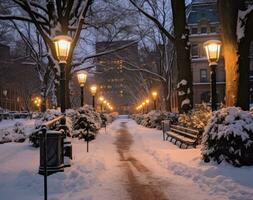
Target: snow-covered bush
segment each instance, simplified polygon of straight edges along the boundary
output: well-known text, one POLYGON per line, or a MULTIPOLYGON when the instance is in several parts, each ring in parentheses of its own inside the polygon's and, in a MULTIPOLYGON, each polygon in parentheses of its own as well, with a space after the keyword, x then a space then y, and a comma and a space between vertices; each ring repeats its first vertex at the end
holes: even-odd
POLYGON ((24 126, 21 122, 16 122, 18 123, 15 123, 13 128, 4 129, 0 130, 1 133, 0 138, 0 144, 4 143, 13 142, 24 142, 26 138, 24 126))
POLYGON ((161 129, 162 127, 162 121, 165 120, 170 120, 173 122, 177 121, 177 115, 174 113, 172 113, 164 111, 157 110, 153 110, 148 113, 143 115, 141 114, 136 114, 132 115, 132 117, 137 123, 142 125, 146 127, 153 128, 161 129))
POLYGON ((211 117, 212 111, 211 113, 211 108, 205 104, 202 104, 198 106, 189 113, 185 114, 180 114, 178 120, 180 125, 191 128, 201 130, 199 131, 203 131, 208 122, 208 121, 211 117))
MULTIPOLYGON (((102 124, 101 114, 97 112, 95 112, 92 106, 86 105, 83 107, 81 107, 77 109, 66 109, 66 114, 67 136, 83 138, 83 135, 85 134, 87 127, 89 130, 89 132, 95 135, 100 128, 101 128, 102 124)), ((49 109, 51 110, 47 110, 44 114, 40 114, 40 118, 36 121, 36 127, 38 128, 46 121, 52 120, 53 119, 61 115, 61 113, 59 109, 55 110, 56 109, 49 109)), ((107 122, 112 122, 112 120, 117 116, 114 112, 114 114, 103 114, 106 121, 107 122)), ((32 141, 37 141, 37 134, 35 135, 31 135, 29 140, 33 143, 32 141)))
POLYGON ((209 122, 205 129, 202 140, 202 154, 204 162, 215 161, 220 164, 222 161, 226 161, 236 166, 249 165, 253 165, 253 114, 247 111, 243 111, 239 108, 233 107, 227 107, 214 112, 209 122))

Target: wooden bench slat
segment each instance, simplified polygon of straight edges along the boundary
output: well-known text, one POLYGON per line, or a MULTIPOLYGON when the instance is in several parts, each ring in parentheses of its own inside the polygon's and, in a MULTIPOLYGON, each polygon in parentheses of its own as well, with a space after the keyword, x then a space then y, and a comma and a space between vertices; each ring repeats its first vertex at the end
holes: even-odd
POLYGON ((171 128, 170 130, 179 134, 183 136, 188 137, 192 139, 197 139, 197 135, 185 132, 186 131, 182 131, 174 128, 171 128))
POLYGON ((199 131, 197 130, 192 129, 185 127, 177 125, 171 125, 171 127, 182 130, 188 132, 192 132, 190 133, 198 135, 199 133, 199 131))
POLYGON ((167 132, 167 136, 172 136, 170 137, 176 138, 183 142, 192 143, 196 142, 195 141, 195 140, 182 136, 177 134, 173 132, 169 132, 171 131, 167 132))
POLYGON ((175 145, 178 141, 181 143, 179 147, 181 148, 184 143, 187 147, 189 146, 196 147, 200 137, 200 132, 197 130, 196 130, 178 125, 174 125, 166 122, 167 121, 163 121, 163 136, 164 140, 168 140, 169 137, 170 139, 171 137, 171 141, 173 141, 172 139, 175 139, 175 145))

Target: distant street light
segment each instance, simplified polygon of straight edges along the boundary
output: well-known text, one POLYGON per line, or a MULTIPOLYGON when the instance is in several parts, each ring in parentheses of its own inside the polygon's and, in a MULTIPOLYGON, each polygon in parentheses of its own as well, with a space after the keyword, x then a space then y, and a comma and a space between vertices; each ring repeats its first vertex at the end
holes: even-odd
POLYGON ((82 108, 84 104, 84 86, 86 82, 87 78, 87 72, 83 70, 77 72, 77 76, 80 87, 81 94, 80 99, 81 103, 80 104, 82 108))
POLYGON ((7 110, 8 104, 7 100, 8 96, 7 98, 8 90, 6 88, 4 91, 3 89, 3 94, 5 97, 5 110, 7 110))
POLYGON ((103 111, 103 105, 104 97, 100 96, 102 97, 99 97, 100 105, 100 109, 102 113, 103 111))
POLYGON ((92 98, 92 102, 93 108, 95 111, 95 97, 97 90, 97 86, 96 85, 92 85, 90 89, 91 90, 92 98))
POLYGON ((143 102, 142 105, 143 111, 143 115, 145 112, 145 104, 147 103, 143 102))
POLYGON ((17 97, 18 110, 20 113, 20 97, 17 97))
POLYGON ((60 35, 55 37, 54 36, 53 40, 55 47, 56 54, 59 61, 60 71, 60 85, 61 103, 61 112, 64 113, 65 113, 65 74, 65 68, 69 54, 69 53, 71 46, 72 38, 66 35, 60 35))
POLYGON ((154 105, 154 110, 156 110, 156 105, 157 95, 158 95, 156 91, 153 91, 152 94, 154 105))
POLYGON ((146 111, 148 114, 149 107, 148 106, 150 101, 148 100, 150 99, 146 99, 145 101, 146 105, 146 111))
POLYGON ((104 110, 106 113, 106 107, 107 101, 105 100, 103 102, 104 106, 104 110))
POLYGON ((220 55, 221 41, 217 40, 210 40, 204 43, 204 47, 206 52, 207 58, 209 62, 210 69, 211 87, 211 103, 212 111, 218 110, 217 109, 217 102, 216 83, 216 68, 218 64, 219 57, 220 55))
POLYGON ((39 111, 40 109, 41 103, 42 101, 40 97, 35 97, 33 101, 35 106, 35 108, 36 106, 39 111))

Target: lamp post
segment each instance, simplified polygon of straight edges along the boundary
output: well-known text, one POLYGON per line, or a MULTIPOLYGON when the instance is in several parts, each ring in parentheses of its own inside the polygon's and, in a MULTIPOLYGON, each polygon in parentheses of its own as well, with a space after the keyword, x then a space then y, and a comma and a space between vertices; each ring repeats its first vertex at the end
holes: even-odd
POLYGON ((83 70, 81 70, 77 72, 77 76, 80 87, 80 94, 81 92, 80 99, 80 106, 83 107, 84 103, 84 86, 86 82, 87 78, 87 72, 83 70))
POLYGON ((143 113, 144 115, 145 111, 145 104, 147 103, 143 102, 142 105, 143 110, 142 108, 143 113))
POLYGON ((154 105, 154 110, 156 110, 156 106, 157 92, 155 91, 153 91, 152 94, 154 105))
POLYGON ((72 38, 66 35, 60 35, 55 37, 54 36, 53 40, 55 47, 56 54, 59 61, 60 71, 60 86, 61 104, 61 112, 64 113, 65 113, 65 81, 66 77, 65 73, 65 69, 67 62, 71 45, 72 39, 72 38))
POLYGON ((97 86, 96 85, 92 85, 90 88, 92 96, 92 101, 93 109, 96 110, 95 107, 95 97, 97 89, 97 86))
POLYGON ((41 98, 39 97, 35 97, 34 100, 35 109, 37 106, 38 111, 40 111, 41 102, 41 98))
POLYGON ((204 43, 204 48, 206 52, 206 53, 210 68, 211 89, 211 103, 212 111, 218 110, 217 109, 217 102, 216 83, 216 67, 217 67, 220 54, 220 52, 221 42, 218 40, 210 40, 204 43))
POLYGON ((7 104, 7 100, 8 96, 7 98, 8 90, 4 89, 6 90, 3 90, 3 94, 5 97, 5 110, 7 110, 8 102, 7 104))
POLYGON ((150 101, 148 100, 150 99, 146 99, 145 101, 146 105, 146 111, 148 114, 149 107, 148 106, 150 101))
POLYGON ((17 97, 17 104, 18 110, 20 113, 20 97, 17 97))
POLYGON ((103 101, 104 107, 105 113, 106 111, 106 107, 107 101, 105 100, 103 101))
POLYGON ((101 97, 99 97, 100 105, 100 109, 102 113, 103 111, 103 103, 104 99, 101 95, 101 97))

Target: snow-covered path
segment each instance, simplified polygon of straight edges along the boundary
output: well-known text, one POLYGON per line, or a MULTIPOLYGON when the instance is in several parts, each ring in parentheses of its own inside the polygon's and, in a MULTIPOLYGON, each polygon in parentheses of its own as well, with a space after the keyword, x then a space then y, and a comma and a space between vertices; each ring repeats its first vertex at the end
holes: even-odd
MULTIPOLYGON (((48 181, 48 188, 49 200, 145 200, 176 200, 180 199, 195 200, 209 200, 213 199, 222 200, 252 200, 253 192, 252 174, 253 168, 243 168, 237 169, 227 166, 218 167, 201 163, 199 156, 199 149, 189 150, 181 150, 171 143, 162 141, 161 135, 161 131, 145 128, 138 125, 132 120, 124 118, 120 118, 115 121, 108 127, 106 133, 104 129, 98 134, 97 139, 90 144, 90 152, 86 153, 86 142, 75 139, 72 140, 73 148, 73 162, 71 168, 66 168, 64 173, 59 173, 49 176, 48 181)), ((20 144, 11 143, 0 145, 0 200, 16 199, 23 200, 36 200, 43 199, 43 177, 37 174, 39 163, 39 150, 31 147, 26 143, 20 144)))

